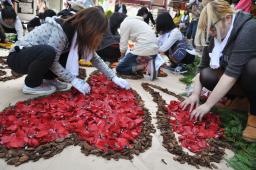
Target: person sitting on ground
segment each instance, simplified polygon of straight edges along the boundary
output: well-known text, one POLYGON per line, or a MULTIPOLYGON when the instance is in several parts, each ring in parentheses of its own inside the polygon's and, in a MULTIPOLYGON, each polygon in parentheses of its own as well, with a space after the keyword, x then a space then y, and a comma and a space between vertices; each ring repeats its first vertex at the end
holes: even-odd
POLYGON ((0 13, 0 25, 3 29, 4 33, 12 33, 17 34, 17 39, 20 40, 23 36, 24 32, 23 27, 21 21, 12 7, 7 7, 3 9, 2 10, 0 13))
POLYGON ((120 40, 120 36, 117 30, 120 26, 120 25, 126 17, 126 14, 116 12, 112 14, 109 19, 109 26, 107 31, 104 35, 100 46, 99 47, 97 51, 97 54, 105 61, 107 61, 111 63, 118 62, 118 61, 121 56, 120 50, 119 47, 120 40))
MULTIPOLYGON (((201 120, 219 100, 225 96, 228 97, 236 96, 240 98, 244 97, 248 98, 250 107, 248 105, 244 106, 249 110, 247 126, 246 127, 242 134, 244 139, 251 142, 256 142, 256 71, 256 21, 252 15, 240 11, 236 11, 231 7, 227 1, 221 0, 215 0, 207 4, 202 11, 199 21, 198 28, 196 35, 195 42, 197 46, 205 46, 200 67, 199 78, 195 80, 194 90, 191 96, 186 99, 181 105, 184 109, 190 106, 191 118, 199 119, 201 120), (204 104, 199 105, 199 99, 202 86, 212 91, 212 92, 204 104)), ((238 102, 236 107, 243 107, 241 103, 238 102)))
POLYGON ((143 17, 144 20, 148 25, 150 20, 152 24, 155 25, 155 21, 151 12, 149 11, 148 10, 146 7, 141 7, 138 11, 137 16, 139 16, 143 17))
POLYGON ((116 76, 116 75, 103 61, 95 52, 98 47, 107 28, 108 23, 106 18, 96 7, 92 7, 83 10, 66 20, 54 18, 47 18, 45 24, 35 28, 32 32, 28 33, 24 38, 15 43, 15 47, 10 50, 10 53, 7 59, 8 66, 17 73, 27 74, 23 88, 23 93, 28 94, 37 94, 44 95, 53 93, 57 90, 61 91, 67 89, 67 84, 58 80, 62 80, 70 84, 84 95, 90 93, 90 86, 83 80, 76 77, 79 73, 79 58, 83 58, 87 61, 91 61, 96 68, 97 68, 116 84, 121 87, 127 89, 129 88, 129 84, 124 80, 116 76))
POLYGON ((138 74, 139 71, 144 71, 146 66, 148 65, 148 72, 150 75, 150 79, 153 80, 156 78, 156 74, 155 59, 158 52, 157 38, 154 32, 149 25, 144 22, 142 17, 138 16, 133 17, 129 17, 125 18, 120 27, 120 42, 121 60, 117 66, 116 71, 121 74, 131 75, 138 74), (128 50, 128 44, 129 40, 135 43, 133 48, 130 50, 128 50))
POLYGON ((39 26, 45 22, 45 18, 47 17, 51 17, 56 16, 56 14, 53 10, 49 9, 48 9, 43 13, 39 13, 38 16, 37 16, 28 22, 27 26, 28 32, 32 31, 35 27, 39 26))
POLYGON ((14 9, 15 5, 15 0, 2 0, 1 3, 2 8, 11 7, 13 7, 14 9))
POLYGON ((158 15, 156 21, 156 31, 159 35, 158 43, 159 45, 159 53, 165 55, 167 55, 170 60, 171 64, 170 68, 169 69, 173 72, 178 72, 182 74, 183 73, 187 72, 186 65, 186 64, 190 64, 194 62, 195 56, 195 55, 191 53, 192 48, 190 48, 181 32, 176 26, 174 23, 172 18, 169 12, 165 12, 158 15))

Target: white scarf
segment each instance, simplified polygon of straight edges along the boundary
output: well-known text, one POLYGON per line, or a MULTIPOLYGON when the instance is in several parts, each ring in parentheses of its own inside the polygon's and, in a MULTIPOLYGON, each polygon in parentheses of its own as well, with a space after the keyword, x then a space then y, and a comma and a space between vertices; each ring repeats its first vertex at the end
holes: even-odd
MULTIPOLYGON (((78 76, 79 74, 79 61, 78 46, 76 45, 77 39, 77 31, 74 35, 68 56, 67 62, 66 65, 66 69, 72 73, 73 75, 78 76)), ((86 61, 90 61, 92 59, 93 55, 92 52, 86 59, 86 61)))
POLYGON ((233 14, 232 22, 227 34, 223 41, 220 42, 220 41, 215 38, 214 39, 214 47, 211 53, 209 53, 210 59, 210 67, 213 69, 218 69, 220 66, 220 59, 223 54, 222 53, 226 45, 232 31, 235 17, 235 14, 233 14))

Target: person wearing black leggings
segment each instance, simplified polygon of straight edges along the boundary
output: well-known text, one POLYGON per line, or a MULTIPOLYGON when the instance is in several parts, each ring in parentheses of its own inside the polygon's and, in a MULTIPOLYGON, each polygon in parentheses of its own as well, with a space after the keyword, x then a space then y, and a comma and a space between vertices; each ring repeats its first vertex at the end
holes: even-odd
POLYGON ((249 14, 234 10, 227 2, 223 0, 213 1, 208 3, 201 13, 195 40, 196 45, 201 46, 206 46, 204 49, 200 66, 199 78, 195 82, 194 89, 192 95, 182 102, 181 106, 185 109, 190 105, 191 118, 202 119, 205 114, 209 112, 212 107, 224 96, 243 96, 247 98, 250 106, 248 109, 248 118, 247 125, 242 135, 244 140, 251 142, 256 142, 256 62, 256 20, 249 14), (202 87, 212 90, 212 92, 206 102, 200 105, 199 104, 199 98, 202 87), (192 112, 195 105, 196 107, 192 112))
POLYGON ((62 91, 68 88, 67 83, 69 83, 80 92, 85 95, 90 93, 90 85, 82 79, 78 78, 79 70, 79 59, 84 59, 91 62, 97 68, 110 80, 111 80, 121 88, 129 89, 129 85, 127 81, 120 78, 108 67, 95 51, 98 47, 106 30, 108 25, 107 19, 101 11, 98 8, 92 7, 83 10, 66 20, 47 17, 45 23, 37 27, 23 38, 15 43, 15 46, 11 49, 7 59, 8 66, 17 73, 27 74, 22 91, 26 94, 48 95, 56 91, 62 91))

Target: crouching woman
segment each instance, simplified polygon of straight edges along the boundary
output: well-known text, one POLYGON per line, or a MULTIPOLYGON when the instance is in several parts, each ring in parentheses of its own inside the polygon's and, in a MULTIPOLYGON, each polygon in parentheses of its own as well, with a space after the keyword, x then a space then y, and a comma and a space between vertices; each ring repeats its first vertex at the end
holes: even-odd
POLYGON ((156 31, 159 35, 158 41, 159 49, 159 53, 162 54, 166 54, 170 60, 171 64, 170 68, 171 72, 178 72, 182 74, 187 72, 186 66, 187 64, 191 64, 193 63, 195 58, 195 54, 192 53, 193 49, 193 48, 189 46, 181 32, 176 26, 169 12, 165 12, 158 15, 156 21, 156 31))
POLYGON ((11 51, 8 57, 7 62, 11 69, 19 73, 26 74, 25 83, 23 88, 23 92, 29 94, 49 94, 54 92, 57 90, 63 90, 67 88, 67 84, 63 82, 71 83, 77 90, 84 94, 91 92, 90 91, 90 87, 84 80, 77 78, 79 67, 78 59, 83 58, 89 61, 90 59, 96 68, 97 68, 116 84, 123 88, 129 88, 128 84, 125 80, 118 78, 115 74, 103 61, 95 52, 102 39, 102 37, 107 28, 107 19, 99 9, 92 7, 81 11, 72 17, 65 21, 60 19, 48 18, 44 24, 36 28, 25 36, 24 38, 16 42, 15 47, 11 51), (64 82, 58 81, 63 80, 64 82))
POLYGON ((256 68, 256 20, 250 15, 240 11, 236 12, 226 1, 219 0, 217 1, 213 1, 208 3, 201 13, 195 40, 196 44, 203 46, 207 43, 207 37, 213 37, 209 42, 209 45, 205 47, 200 67, 199 79, 195 83, 194 90, 191 96, 182 103, 182 105, 185 109, 189 104, 191 110, 196 104, 196 108, 191 112, 191 117, 199 118, 201 119, 220 99, 226 95, 233 96, 244 96, 248 98, 250 106, 249 110, 247 126, 243 132, 243 138, 248 141, 256 142, 256 68), (200 92, 203 87, 213 91, 212 92, 206 102, 202 105, 198 105, 200 92))

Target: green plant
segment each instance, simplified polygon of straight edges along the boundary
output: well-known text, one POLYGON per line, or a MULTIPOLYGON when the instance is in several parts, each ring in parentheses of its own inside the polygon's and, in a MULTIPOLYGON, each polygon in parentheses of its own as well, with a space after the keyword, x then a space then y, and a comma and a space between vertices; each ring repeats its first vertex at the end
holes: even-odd
POLYGON ((195 62, 194 60, 193 64, 191 64, 187 65, 188 72, 184 74, 182 78, 181 77, 180 81, 186 84, 187 85, 191 84, 193 79, 197 73, 198 66, 200 62, 201 58, 200 60, 200 57, 196 56, 195 58, 195 62))
POLYGON ((114 13, 110 10, 108 10, 105 12, 105 16, 109 17, 108 18, 114 13))
POLYGON ((247 114, 234 112, 226 109, 218 109, 214 112, 216 112, 220 113, 220 116, 222 124, 225 130, 225 139, 232 147, 235 154, 234 157, 227 161, 230 166, 236 170, 255 170, 256 168, 256 143, 249 143, 243 140, 242 137, 242 132, 246 125, 247 118, 247 114))

